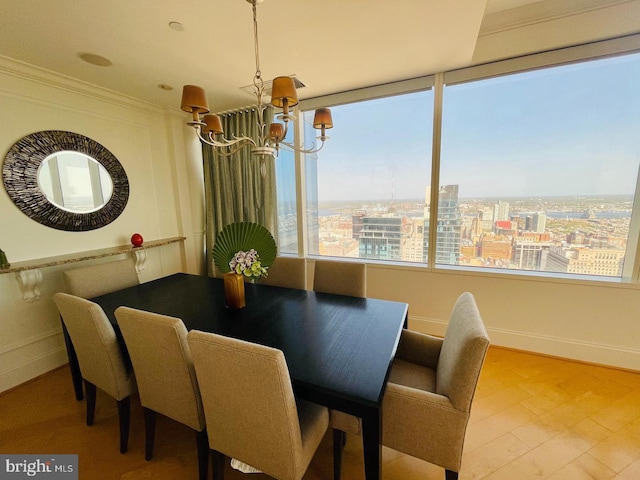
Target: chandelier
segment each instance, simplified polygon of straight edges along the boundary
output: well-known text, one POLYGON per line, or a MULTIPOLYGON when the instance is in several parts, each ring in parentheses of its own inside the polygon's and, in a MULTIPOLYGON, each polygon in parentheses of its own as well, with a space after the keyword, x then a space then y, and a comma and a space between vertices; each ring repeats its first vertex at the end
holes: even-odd
POLYGON ((272 81, 271 105, 283 111, 276 118, 282 122, 271 122, 268 129, 264 117, 264 112, 267 107, 263 101, 265 87, 260 68, 256 5, 264 0, 245 0, 252 5, 253 15, 254 45, 256 70, 253 81, 253 92, 257 98, 258 128, 258 138, 254 139, 246 136, 235 136, 231 139, 225 138, 220 117, 214 114, 209 114, 210 110, 204 89, 194 85, 184 85, 183 90, 181 109, 192 114, 192 120, 186 123, 194 128, 201 142, 213 146, 217 154, 224 156, 232 155, 244 147, 250 146, 252 153, 258 156, 268 156, 277 157, 281 145, 302 153, 314 153, 320 150, 328 138, 325 130, 333 127, 331 112, 329 108, 320 108, 315 111, 313 127, 321 132, 317 138, 320 142, 319 146, 305 149, 284 141, 287 135, 289 124, 296 117, 290 113, 290 109, 298 104, 297 93, 293 78, 286 76, 277 77, 272 81))

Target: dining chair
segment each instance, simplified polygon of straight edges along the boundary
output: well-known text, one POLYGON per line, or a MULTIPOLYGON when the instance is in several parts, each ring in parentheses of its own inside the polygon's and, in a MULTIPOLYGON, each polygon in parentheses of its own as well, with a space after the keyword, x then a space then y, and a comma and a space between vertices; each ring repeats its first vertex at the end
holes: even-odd
POLYGON ((204 414, 197 381, 187 340, 187 331, 181 319, 122 306, 115 310, 115 315, 133 366, 144 416, 145 430, 145 459, 151 461, 153 454, 157 412, 189 427, 195 431, 200 480, 206 480, 207 476, 209 451, 204 414))
POLYGON ((130 415, 130 397, 135 389, 134 377, 123 356, 114 329, 100 306, 88 300, 65 293, 56 293, 53 297, 69 335, 74 344, 85 387, 87 400, 86 413, 86 422, 89 426, 93 424, 96 404, 96 387, 102 390, 117 400, 120 430, 120 453, 126 453, 128 446, 130 415))
MULTIPOLYGON (((87 299, 102 295, 140 284, 135 267, 135 262, 131 256, 126 259, 67 270, 63 272, 63 279, 67 293, 87 299)), ((76 398, 78 401, 83 399, 82 382, 79 372, 71 368, 71 375, 76 398)), ((64 323, 62 322, 64 340, 71 364, 78 364, 75 360, 75 350, 64 323)))
POLYGON ((306 289, 306 278, 307 274, 306 263, 306 259, 298 257, 292 257, 278 256, 272 265, 268 270, 268 275, 260 280, 260 284, 290 288, 304 290, 306 289))
MULTIPOLYGON (((445 480, 457 480, 461 464, 465 435, 474 395, 487 350, 490 342, 472 293, 465 292, 457 299, 443 339, 403 329, 383 400, 383 445, 445 468, 445 480)), ((344 432, 361 434, 360 420, 346 414, 332 411, 332 426, 334 430, 334 453, 335 457, 334 480, 340 480, 340 452, 344 439, 344 432)))
POLYGON ((329 415, 326 408, 294 397, 292 386, 284 354, 279 350, 265 346, 201 331, 191 330, 187 336, 202 396, 210 448, 212 452, 214 480, 223 480, 224 456, 235 458, 279 480, 301 480, 328 427, 329 415))
POLYGON ((139 279, 135 267, 135 263, 132 257, 122 260, 92 265, 84 267, 67 270, 63 273, 63 278, 67 293, 84 298, 91 298, 109 293, 132 286, 139 285, 139 279))
POLYGON ((366 295, 366 264, 360 263, 326 260, 316 260, 315 263, 313 291, 319 292, 344 295, 364 298, 366 295))

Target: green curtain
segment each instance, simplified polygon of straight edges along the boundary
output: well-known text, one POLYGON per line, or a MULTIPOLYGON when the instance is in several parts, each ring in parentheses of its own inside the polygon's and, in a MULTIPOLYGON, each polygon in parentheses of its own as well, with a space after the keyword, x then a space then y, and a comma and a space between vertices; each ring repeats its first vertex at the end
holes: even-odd
MULTIPOLYGON (((243 221, 255 222, 268 229, 278 244, 275 159, 268 157, 258 157, 251 154, 251 147, 245 147, 229 157, 217 155, 211 146, 203 144, 203 153, 206 209, 206 254, 209 276, 214 276, 215 270, 212 255, 213 247, 217 233, 228 224, 243 221)), ((221 115, 222 123, 226 138, 230 139, 234 136, 249 136, 257 141, 259 134, 257 109, 253 108, 221 115)), ((264 113, 268 125, 273 114, 273 109, 269 106, 264 113)))

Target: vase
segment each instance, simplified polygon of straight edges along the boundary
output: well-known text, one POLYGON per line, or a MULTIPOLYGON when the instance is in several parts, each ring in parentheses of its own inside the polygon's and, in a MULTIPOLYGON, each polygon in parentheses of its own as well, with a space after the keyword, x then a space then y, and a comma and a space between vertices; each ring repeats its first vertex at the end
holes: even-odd
POLYGON ((238 274, 232 272, 224 274, 224 287, 226 304, 229 308, 238 309, 245 307, 245 298, 244 277, 242 274, 238 274))

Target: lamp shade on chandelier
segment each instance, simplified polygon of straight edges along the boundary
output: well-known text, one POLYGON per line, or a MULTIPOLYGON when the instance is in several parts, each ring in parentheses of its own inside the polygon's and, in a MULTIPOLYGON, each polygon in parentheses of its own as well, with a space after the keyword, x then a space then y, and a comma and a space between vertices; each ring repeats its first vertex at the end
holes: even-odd
POLYGON ((315 111, 313 127, 320 131, 319 140, 320 144, 309 149, 305 149, 284 141, 287 135, 289 122, 296 120, 289 110, 298 104, 298 97, 293 77, 281 76, 273 78, 271 92, 271 105, 283 112, 275 117, 280 122, 272 121, 268 128, 264 118, 264 112, 267 107, 263 101, 265 87, 261 74, 259 59, 258 29, 256 7, 263 0, 245 0, 252 5, 253 15, 255 57, 256 69, 253 82, 254 86, 253 92, 257 99, 258 120, 257 124, 259 133, 256 139, 245 136, 235 136, 231 139, 225 138, 220 117, 210 112, 205 89, 194 85, 184 85, 183 90, 181 109, 192 114, 192 119, 186 123, 194 128, 201 142, 213 146, 219 155, 228 156, 247 146, 251 148, 252 153, 256 155, 277 157, 281 145, 302 153, 314 153, 320 150, 328 138, 325 131, 333 127, 331 112, 329 108, 320 108, 315 111))

